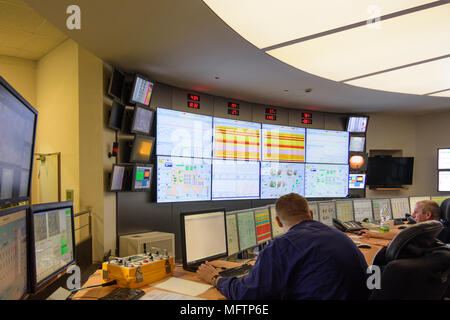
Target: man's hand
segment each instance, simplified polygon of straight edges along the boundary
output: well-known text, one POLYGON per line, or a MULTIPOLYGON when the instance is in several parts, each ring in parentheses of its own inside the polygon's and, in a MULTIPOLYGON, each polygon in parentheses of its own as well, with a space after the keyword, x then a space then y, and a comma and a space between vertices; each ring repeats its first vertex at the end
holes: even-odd
POLYGON ((372 232, 368 230, 362 230, 359 232, 363 233, 359 236, 363 239, 366 239, 371 237, 375 237, 375 233, 372 232))
POLYGON ((207 262, 203 264, 198 268, 197 273, 198 277, 205 281, 209 284, 211 284, 212 277, 219 274, 215 267, 214 267, 208 262, 207 262))

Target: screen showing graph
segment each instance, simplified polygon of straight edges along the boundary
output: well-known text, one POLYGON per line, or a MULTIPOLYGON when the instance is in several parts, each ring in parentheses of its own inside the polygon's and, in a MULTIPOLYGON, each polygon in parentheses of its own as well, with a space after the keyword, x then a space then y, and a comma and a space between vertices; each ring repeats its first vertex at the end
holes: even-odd
POLYGON ((286 194, 293 192, 304 196, 304 190, 305 182, 304 175, 305 165, 300 163, 289 163, 267 162, 261 162, 261 199, 267 199, 278 198, 286 194))
POLYGON ((336 202, 336 213, 337 219, 338 219, 345 222, 350 221, 354 221, 353 208, 353 201, 351 200, 339 200, 337 201, 336 202))
POLYGON ((219 200, 244 199, 255 199, 260 197, 260 189, 259 185, 260 181, 260 163, 253 161, 243 161, 223 160, 213 159, 212 190, 212 200, 219 200))
POLYGON ((348 193, 348 183, 349 169, 348 165, 337 165, 315 164, 305 164, 305 196, 308 198, 313 198, 342 197, 346 197, 348 193))
POLYGON ((303 128, 274 125, 262 124, 262 133, 263 141, 262 146, 263 160, 265 161, 300 162, 305 162, 305 129, 303 128))
POLYGON ((255 216, 256 232, 257 240, 258 244, 271 240, 272 235, 271 234, 270 212, 268 207, 264 208, 254 210, 255 216))
POLYGON ((390 198, 392 214, 394 219, 401 219, 405 218, 405 214, 407 213, 409 214, 410 212, 409 199, 406 197, 402 198, 390 198))
POLYGON ((244 211, 242 212, 238 212, 237 215, 238 228, 240 248, 241 251, 248 249, 257 245, 256 233, 255 222, 254 211, 244 211))
POLYGON ((214 141, 213 148, 214 158, 225 159, 254 160, 260 160, 261 146, 261 124, 257 123, 219 118, 214 118, 214 141))
POLYGON ((133 102, 142 104, 148 106, 150 103, 152 93, 154 84, 151 82, 136 75, 134 85, 131 97, 131 101, 133 102))
POLYGON ((161 156, 157 158, 157 202, 170 202, 193 201, 211 200, 211 159, 182 158, 178 157, 163 157, 161 156))
POLYGON ((235 254, 235 253, 239 252, 238 231, 237 226, 236 215, 234 214, 227 214, 226 219, 227 236, 228 250, 228 256, 235 254))
POLYGON ((283 228, 279 226, 276 220, 276 209, 274 205, 270 205, 269 208, 271 221, 272 233, 272 238, 275 238, 280 236, 284 234, 285 232, 283 228))
POLYGON ((355 221, 361 221, 367 218, 368 219, 373 219, 372 202, 370 199, 365 199, 363 200, 353 200, 354 210, 354 215, 355 221))
POLYGON ((319 212, 320 222, 321 222, 329 226, 333 226, 332 219, 337 217, 336 216, 336 206, 334 201, 329 201, 331 202, 319 202, 318 204, 319 208, 319 212))
POLYGON ((190 157, 211 158, 212 150, 212 117, 196 114, 159 108, 157 110, 157 141, 156 148, 157 155, 190 157))
POLYGON ((348 164, 349 134, 348 132, 342 131, 322 130, 316 129, 307 129, 306 160, 309 163, 321 163, 344 164, 348 164))
POLYGON ((390 200, 388 199, 373 199, 372 202, 374 220, 379 221, 381 220, 381 215, 380 217, 381 210, 386 210, 389 218, 392 218, 392 214, 390 204, 390 200))

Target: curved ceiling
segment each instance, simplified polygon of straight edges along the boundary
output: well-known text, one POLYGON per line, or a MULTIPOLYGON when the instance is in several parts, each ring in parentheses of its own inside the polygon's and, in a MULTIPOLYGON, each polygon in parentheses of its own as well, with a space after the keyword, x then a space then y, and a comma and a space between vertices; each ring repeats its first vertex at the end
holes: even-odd
POLYGON ((143 73, 160 82, 183 88, 246 101, 271 105, 330 112, 353 112, 362 113, 377 112, 420 113, 450 109, 450 99, 448 98, 392 93, 361 88, 315 76, 286 64, 267 54, 245 40, 226 24, 201 0, 188 0, 158 1, 138 0, 125 2, 121 0, 24 0, 41 15, 70 37, 105 61, 126 71, 143 73), (70 30, 66 29, 67 7, 75 3, 81 7, 81 30, 70 30), (309 94, 304 91, 308 88, 314 89, 309 94))

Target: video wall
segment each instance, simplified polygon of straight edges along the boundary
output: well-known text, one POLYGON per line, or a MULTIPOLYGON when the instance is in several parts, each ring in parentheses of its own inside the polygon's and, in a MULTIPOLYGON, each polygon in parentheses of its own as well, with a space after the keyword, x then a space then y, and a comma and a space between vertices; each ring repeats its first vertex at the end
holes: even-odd
POLYGON ((294 192, 309 198, 338 198, 347 196, 349 183, 349 133, 345 131, 323 130, 264 124, 195 114, 166 109, 157 108, 156 140, 156 167, 157 202, 171 202, 250 199, 275 199, 285 194, 294 192))

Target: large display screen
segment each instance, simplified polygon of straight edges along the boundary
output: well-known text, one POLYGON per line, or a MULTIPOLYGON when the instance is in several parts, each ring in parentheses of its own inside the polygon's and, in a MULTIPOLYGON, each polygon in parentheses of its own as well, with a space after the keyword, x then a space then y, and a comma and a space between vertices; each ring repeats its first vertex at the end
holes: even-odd
POLYGON ((348 195, 348 186, 349 169, 348 165, 338 165, 316 164, 305 164, 305 197, 310 198, 344 197, 348 195))
POLYGON ((212 117, 160 108, 157 108, 157 155, 190 157, 207 158, 211 158, 212 152, 212 117))
POLYGON ((261 162, 261 199, 269 199, 278 198, 284 195, 292 192, 297 194, 304 195, 305 180, 304 176, 305 164, 296 163, 261 162))
POLYGON ((260 197, 260 163, 255 161, 243 161, 223 160, 213 159, 212 190, 212 200, 219 200, 244 199, 256 199, 260 197))
POLYGON ((450 171, 439 171, 438 174, 438 191, 442 192, 449 191, 450 191, 450 171))
POLYGON ((269 161, 294 162, 305 162, 305 129, 303 128, 274 125, 262 124, 262 134, 263 140, 262 147, 263 161, 269 161))
POLYGON ((159 156, 157 159, 157 202, 173 202, 194 201, 211 200, 211 159, 202 159, 175 157, 167 157, 159 156))
POLYGON ((257 123, 219 118, 214 118, 214 143, 213 148, 214 154, 214 158, 225 159, 254 160, 260 160, 261 146, 261 124, 257 123))
POLYGON ((439 149, 438 152, 438 168, 439 170, 446 169, 450 169, 450 148, 448 149, 439 149))
POLYGON ((315 129, 307 129, 306 158, 306 162, 311 163, 348 164, 349 134, 350 133, 343 131, 321 130, 315 129))

